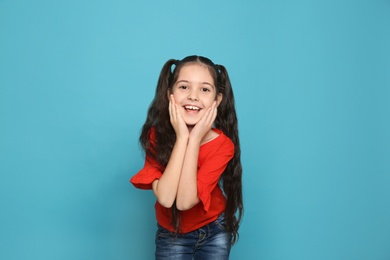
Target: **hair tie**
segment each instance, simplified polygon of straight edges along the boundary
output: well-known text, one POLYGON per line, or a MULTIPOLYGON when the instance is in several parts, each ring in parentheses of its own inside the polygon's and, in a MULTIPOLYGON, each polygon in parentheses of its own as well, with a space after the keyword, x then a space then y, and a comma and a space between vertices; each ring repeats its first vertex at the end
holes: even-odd
POLYGON ((172 75, 175 70, 179 62, 179 60, 175 60, 177 59, 173 60, 172 65, 171 63, 170 70, 170 71, 172 75))
POLYGON ((221 73, 220 69, 220 65, 219 64, 215 64, 215 69, 218 75, 219 74, 221 73))

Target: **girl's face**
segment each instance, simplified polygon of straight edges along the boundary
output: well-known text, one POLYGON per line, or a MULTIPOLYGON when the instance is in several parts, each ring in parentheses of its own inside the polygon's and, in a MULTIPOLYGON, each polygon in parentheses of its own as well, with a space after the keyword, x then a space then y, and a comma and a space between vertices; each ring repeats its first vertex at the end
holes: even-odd
POLYGON ((217 93, 214 81, 207 67, 199 64, 191 64, 181 67, 178 78, 172 88, 172 93, 174 97, 175 103, 179 105, 179 109, 183 119, 187 126, 193 126, 200 120, 207 110, 207 109, 211 107, 214 101, 217 101, 217 106, 219 105, 222 99, 222 95, 220 92, 217 96, 217 93))

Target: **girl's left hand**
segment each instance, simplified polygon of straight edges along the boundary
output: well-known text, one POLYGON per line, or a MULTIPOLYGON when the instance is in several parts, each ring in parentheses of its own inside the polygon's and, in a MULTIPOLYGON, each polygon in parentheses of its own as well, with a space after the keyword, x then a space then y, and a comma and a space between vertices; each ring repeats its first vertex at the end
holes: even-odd
POLYGON ((190 135, 191 138, 197 138, 200 142, 203 138, 210 130, 212 127, 217 115, 217 109, 216 100, 212 105, 206 112, 200 120, 194 127, 191 132, 190 135))

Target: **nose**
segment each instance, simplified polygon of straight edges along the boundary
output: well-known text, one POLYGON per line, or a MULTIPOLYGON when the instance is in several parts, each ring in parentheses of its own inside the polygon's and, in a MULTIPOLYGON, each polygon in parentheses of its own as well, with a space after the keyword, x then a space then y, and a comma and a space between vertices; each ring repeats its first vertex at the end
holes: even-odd
POLYGON ((194 90, 192 90, 189 94, 187 98, 188 100, 197 101, 198 101, 198 96, 196 91, 194 90))

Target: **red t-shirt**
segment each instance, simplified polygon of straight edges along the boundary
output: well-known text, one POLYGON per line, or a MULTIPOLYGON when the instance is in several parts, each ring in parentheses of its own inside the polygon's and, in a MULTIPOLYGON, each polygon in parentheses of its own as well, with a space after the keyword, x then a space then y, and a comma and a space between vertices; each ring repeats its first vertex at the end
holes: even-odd
MULTIPOLYGON (((216 138, 200 146, 198 161, 197 183, 198 195, 200 202, 192 208, 185 211, 181 211, 181 219, 180 232, 185 233, 193 231, 216 220, 221 213, 225 211, 226 200, 218 183, 220 177, 227 165, 234 155, 234 144, 221 130, 213 128, 213 131, 219 134, 216 138)), ((152 182, 162 176, 163 171, 161 171, 162 167, 154 160, 146 155, 145 165, 137 174, 132 177, 130 181, 136 188, 145 189, 152 189, 152 182)), ((169 230, 174 231, 171 221, 171 209, 163 207, 156 200, 155 208, 157 221, 160 225, 169 230)))

